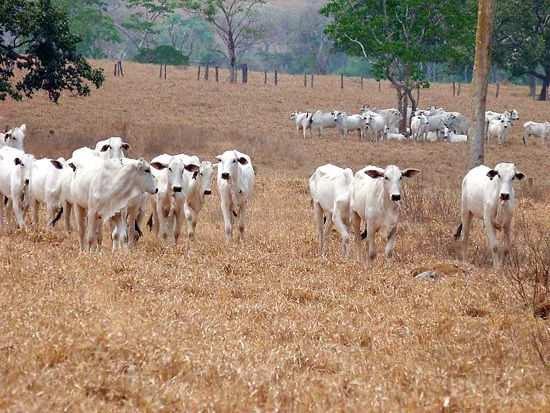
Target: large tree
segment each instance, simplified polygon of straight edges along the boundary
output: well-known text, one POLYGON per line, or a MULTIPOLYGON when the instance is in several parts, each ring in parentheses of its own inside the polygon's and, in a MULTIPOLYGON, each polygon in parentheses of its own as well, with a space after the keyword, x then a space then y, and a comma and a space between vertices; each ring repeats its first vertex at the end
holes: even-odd
POLYGON ((531 75, 541 80, 543 85, 539 96, 540 100, 548 100, 547 90, 550 84, 550 0, 498 0, 496 4, 496 11, 494 37, 494 53, 497 63, 509 70, 514 76, 531 75))
POLYGON ((264 0, 181 0, 185 8, 198 14, 204 18, 214 26, 217 34, 225 46, 227 56, 231 70, 231 81, 235 81, 235 69, 239 53, 245 51, 250 45, 256 41, 260 35, 257 25, 257 16, 256 12, 258 7, 266 2, 264 0))
POLYGON ((417 104, 413 91, 418 87, 427 86, 423 65, 432 62, 444 62, 460 60, 468 53, 473 42, 475 7, 470 0, 329 0, 321 12, 334 20, 327 26, 327 33, 333 38, 337 45, 353 55, 362 56, 371 62, 375 76, 379 79, 389 79, 397 93, 398 107, 402 114, 401 129, 406 129, 408 104, 410 100, 413 110, 417 104))
POLYGON ((67 16, 65 12, 53 6, 50 0, 11 0, 0 2, 0 101, 9 96, 15 99, 20 99, 24 96, 31 97, 36 91, 45 90, 51 100, 57 102, 63 90, 69 90, 80 95, 88 95, 90 91, 90 84, 100 87, 104 79, 101 69, 93 69, 76 50, 80 39, 71 32, 67 16))

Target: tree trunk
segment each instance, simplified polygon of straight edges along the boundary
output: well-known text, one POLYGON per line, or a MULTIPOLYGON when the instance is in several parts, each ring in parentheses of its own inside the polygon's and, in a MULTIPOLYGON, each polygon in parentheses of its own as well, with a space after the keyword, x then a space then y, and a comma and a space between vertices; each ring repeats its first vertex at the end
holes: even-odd
POLYGON ((236 80, 236 50, 231 31, 228 34, 228 39, 227 45, 230 64, 230 82, 235 84, 236 80))
POLYGON ((536 92, 536 77, 532 75, 529 75, 529 96, 533 98, 535 98, 536 92))
MULTIPOLYGON (((414 114, 417 109, 417 105, 418 103, 413 96, 413 90, 411 89, 406 89, 407 96, 411 103, 411 114, 414 114)), ((412 119, 412 115, 408 120, 407 118, 407 127, 410 128, 410 123, 412 119)))
POLYGON ((550 78, 548 77, 547 77, 543 80, 542 87, 541 92, 540 92, 538 100, 540 101, 544 101, 548 100, 548 89, 550 85, 550 78))
POLYGON ((472 138, 470 146, 471 162, 471 168, 483 164, 485 160, 485 147, 484 149, 486 131, 485 126, 485 117, 488 81, 488 77, 491 65, 490 46, 492 34, 494 13, 494 0, 478 0, 478 7, 475 58, 474 64, 473 83, 473 117, 474 121, 470 135, 472 138))

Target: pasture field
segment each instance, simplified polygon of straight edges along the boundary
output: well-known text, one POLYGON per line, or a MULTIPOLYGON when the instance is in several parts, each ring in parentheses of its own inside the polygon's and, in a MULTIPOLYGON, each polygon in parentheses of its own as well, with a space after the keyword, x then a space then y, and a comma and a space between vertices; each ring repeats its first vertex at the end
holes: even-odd
MULTIPOLYGON (((318 109, 356 111, 365 103, 380 107, 394 107, 394 91, 384 84, 381 93, 371 80, 362 92, 359 83, 346 79, 345 89, 340 91, 338 77, 316 78, 315 89, 303 89, 303 78, 280 75, 280 86, 263 85, 263 74, 251 73, 248 86, 196 81, 196 70, 168 69, 168 80, 159 80, 156 66, 126 64, 124 78, 112 78, 112 62, 97 62, 107 68, 106 86, 84 99, 65 96, 59 105, 49 104, 43 96, 22 103, 0 102, 1 123, 29 125, 26 149, 37 156, 69 156, 73 149, 109 136, 125 136, 131 145, 130 156, 150 158, 161 153, 193 153, 210 160, 226 149, 236 148, 252 156, 258 175, 245 243, 226 246, 216 190, 200 215, 196 239, 187 255, 187 241, 176 247, 161 244, 147 231, 135 250, 112 254, 108 239, 100 253, 80 254, 76 234, 67 235, 62 228, 19 231, 4 228, 0 234, 0 410, 19 412, 46 411, 490 411, 550 411, 550 321, 533 317, 533 279, 550 268, 550 149, 532 139, 526 147, 521 141, 521 124, 527 120, 550 120, 550 104, 528 100, 526 87, 502 86, 500 99, 489 98, 489 107, 495 110, 518 108, 520 115, 507 145, 488 147, 488 164, 513 160, 529 179, 518 184, 513 264, 498 272, 492 269, 481 223, 475 222, 468 263, 457 262, 457 246, 452 237, 459 220, 460 181, 467 168, 468 148, 464 144, 394 142, 375 144, 359 142, 355 134, 344 142, 333 130, 321 139, 298 139, 289 117, 291 111, 318 109), (369 164, 419 168, 423 174, 406 182, 402 216, 394 258, 385 261, 380 254, 368 270, 354 259, 341 258, 337 233, 333 233, 328 259, 318 258, 307 181, 314 168, 328 162, 357 169, 369 164), (444 264, 449 269, 438 282, 414 281, 412 271, 444 264)), ((435 85, 422 93, 421 106, 433 104, 470 115, 468 87, 460 97, 452 98, 450 85, 435 85)))

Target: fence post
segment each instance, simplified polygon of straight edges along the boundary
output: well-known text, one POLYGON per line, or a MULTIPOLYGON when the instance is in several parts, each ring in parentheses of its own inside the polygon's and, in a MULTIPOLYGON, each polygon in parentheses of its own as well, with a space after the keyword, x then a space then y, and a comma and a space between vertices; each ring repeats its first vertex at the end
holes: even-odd
POLYGON ((114 76, 116 77, 118 73, 118 63, 119 62, 115 63, 114 68, 114 76))
POLYGON ((416 95, 416 99, 417 107, 418 107, 420 99, 420 86, 417 86, 416 91, 417 92, 416 95))
POLYGON ((311 77, 311 87, 313 90, 314 86, 314 75, 312 72, 311 77))
POLYGON ((381 82, 382 81, 378 80, 378 90, 381 91, 381 82))
POLYGON ((304 88, 307 88, 307 73, 304 73, 304 78, 303 82, 304 84, 304 88))
POLYGON ((118 63, 119 63, 119 76, 120 74, 123 78, 124 76, 124 72, 123 67, 121 59, 118 63))
POLYGON ((208 81, 209 79, 209 64, 206 64, 205 68, 204 79, 204 80, 208 81))
POLYGON ((217 65, 215 68, 215 79, 218 84, 219 81, 219 68, 217 65))
POLYGON ((456 96, 456 86, 455 81, 452 82, 453 96, 456 96))
POLYGON ((460 96, 461 92, 461 83, 458 83, 457 96, 460 96))
POLYGON ((496 84, 496 93, 495 97, 498 98, 500 93, 500 84, 498 81, 496 84))
POLYGON ((242 83, 246 84, 248 81, 248 66, 247 64, 243 64, 242 67, 242 83))
POLYGON ((166 81, 167 75, 167 64, 164 64, 164 78, 166 81))
POLYGON ((264 85, 268 84, 267 83, 267 71, 264 71, 264 85))
POLYGON ((201 74, 201 66, 199 64, 198 68, 197 79, 198 82, 200 80, 201 74))
POLYGON ((344 77, 343 73, 341 73, 340 78, 340 86, 342 90, 344 87, 344 77))
POLYGON ((159 78, 162 78, 162 72, 163 66, 164 65, 160 64, 159 73, 159 78))
POLYGON ((361 76, 361 88, 363 91, 364 87, 364 78, 365 77, 361 76))
POLYGON ((275 70, 274 75, 274 81, 276 87, 278 84, 278 74, 277 70, 275 70))

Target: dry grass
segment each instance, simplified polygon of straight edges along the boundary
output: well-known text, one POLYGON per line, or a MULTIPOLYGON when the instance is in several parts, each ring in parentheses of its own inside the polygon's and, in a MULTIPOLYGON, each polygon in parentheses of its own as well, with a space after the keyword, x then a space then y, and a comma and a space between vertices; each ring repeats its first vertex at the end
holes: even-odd
MULTIPOLYGON (((471 263, 433 283, 415 281, 410 274, 416 268, 455 263, 456 247, 451 237, 458 220, 459 183, 467 164, 467 149, 464 145, 387 143, 378 145, 358 143, 356 137, 343 144, 333 133, 319 141, 296 139, 287 115, 295 109, 340 108, 351 112, 367 102, 380 106, 393 106, 394 93, 385 84, 382 94, 371 81, 362 93, 359 84, 349 81, 342 92, 335 77, 318 78, 315 90, 303 90, 300 77, 281 76, 281 86, 263 86, 263 75, 252 74, 249 86, 197 82, 195 71, 169 69, 167 81, 158 80, 156 67, 127 64, 125 79, 109 78, 106 87, 87 99, 65 97, 59 106, 47 104, 43 97, 21 104, 1 103, 0 110, 6 124, 26 122, 30 128, 27 146, 35 155, 66 156, 78 145, 89 145, 106 135, 126 135, 132 146, 132 155, 150 157, 161 152, 192 152, 209 159, 225 148, 237 147, 252 155, 260 173, 245 246, 226 246, 222 240, 222 222, 216 195, 206 205, 189 258, 184 247, 162 246, 148 234, 135 251, 113 255, 108 250, 92 255, 79 254, 75 237, 61 232, 3 232, 0 236, 0 411, 197 411, 307 410, 322 411, 550 411, 550 324, 533 316, 533 309, 517 293, 517 285, 509 276, 492 270, 480 223, 475 226, 471 249, 471 263), (422 168, 422 176, 409 182, 395 258, 388 262, 378 258, 371 269, 340 257, 337 236, 333 236, 329 261, 317 257, 306 181, 313 168, 327 162, 358 168, 370 163, 422 168)), ((520 187, 516 250, 522 279, 529 277, 532 247, 550 231, 549 151, 537 142, 524 147, 517 125, 509 145, 489 147, 489 163, 512 159, 534 182, 520 187)), ((526 89, 504 85, 497 103, 490 99, 493 108, 517 107, 524 119, 542 120, 548 113, 550 105, 526 100, 526 89)), ((468 113, 468 97, 451 98, 449 85, 436 85, 423 96, 423 104, 437 104, 468 113)), ((526 283, 528 297, 534 286, 526 283)))

